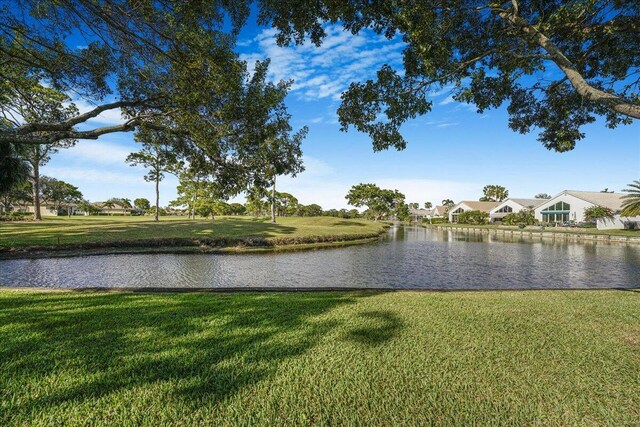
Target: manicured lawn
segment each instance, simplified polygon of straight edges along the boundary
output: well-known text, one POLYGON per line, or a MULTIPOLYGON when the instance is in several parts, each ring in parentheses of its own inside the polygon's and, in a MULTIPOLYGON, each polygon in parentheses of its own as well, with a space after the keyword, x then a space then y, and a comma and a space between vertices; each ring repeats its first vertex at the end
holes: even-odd
POLYGON ((640 295, 637 291, 550 291, 439 293, 401 292, 290 293, 238 294, 203 293, 167 294, 15 291, 0 291, 0 426, 79 425, 365 425, 636 425, 640 424, 640 295))
POLYGON ((359 234, 370 234, 380 232, 383 228, 382 224, 364 220, 354 220, 326 217, 296 217, 278 218, 278 224, 272 224, 267 220, 244 217, 231 217, 219 218, 214 221, 207 219, 189 220, 183 217, 162 217, 160 222, 156 223, 151 217, 116 217, 97 216, 93 217, 63 217, 47 218, 39 222, 8 222, 0 223, 0 248, 33 246, 70 245, 95 242, 126 241, 145 239, 196 238, 281 237, 297 237, 359 234))
MULTIPOLYGON (((608 235, 621 236, 635 236, 640 237, 640 230, 599 230, 595 228, 583 228, 547 227, 543 230, 536 228, 530 228, 522 230, 523 231, 539 231, 563 233, 586 234, 608 235)), ((456 228, 470 228, 501 229, 521 231, 521 230, 517 226, 513 226, 481 225, 451 224, 453 223, 444 223, 440 224, 434 224, 434 226, 438 226, 456 228)), ((424 224, 428 227, 429 227, 429 224, 424 224)))

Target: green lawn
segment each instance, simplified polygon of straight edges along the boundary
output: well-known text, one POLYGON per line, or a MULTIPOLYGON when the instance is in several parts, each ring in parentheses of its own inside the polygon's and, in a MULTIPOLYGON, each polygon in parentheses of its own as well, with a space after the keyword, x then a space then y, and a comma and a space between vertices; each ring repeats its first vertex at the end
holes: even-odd
POLYGON ((62 217, 46 218, 39 222, 28 221, 20 222, 0 222, 0 248, 17 248, 31 246, 73 245, 97 242, 122 242, 146 239, 196 238, 228 238, 261 237, 270 238, 322 236, 335 236, 373 234, 383 231, 383 224, 364 220, 355 220, 326 217, 296 217, 278 218, 277 224, 271 224, 269 220, 246 217, 225 217, 214 220, 204 219, 189 220, 183 217, 163 217, 156 224, 151 217, 119 217, 95 216, 93 217, 62 217))
POLYGON ((12 291, 0 291, 0 426, 261 425, 587 425, 636 426, 640 424, 640 295, 639 291, 430 292, 204 293, 170 294, 12 291))
MULTIPOLYGON (((577 228, 551 227, 547 227, 543 230, 538 229, 526 229, 522 230, 515 226, 502 226, 486 224, 487 225, 471 225, 451 223, 444 223, 440 224, 435 224, 432 226, 438 226, 456 228, 473 228, 496 229, 501 229, 523 231, 540 231, 562 233, 585 234, 607 235, 620 236, 635 236, 640 237, 640 230, 599 230, 595 228, 577 228)), ((429 227, 428 222, 425 226, 429 227)))

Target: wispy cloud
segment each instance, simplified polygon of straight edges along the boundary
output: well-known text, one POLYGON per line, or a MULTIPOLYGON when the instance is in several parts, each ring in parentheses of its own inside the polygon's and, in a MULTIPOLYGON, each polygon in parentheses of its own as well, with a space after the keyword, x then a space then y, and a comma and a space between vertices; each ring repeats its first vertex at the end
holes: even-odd
POLYGON ((79 141, 75 146, 68 149, 61 150, 57 156, 66 160, 87 161, 97 164, 112 165, 125 165, 125 159, 132 151, 131 147, 126 147, 116 143, 105 140, 89 141, 79 141))
POLYGON ((443 199, 451 198, 455 201, 464 200, 473 200, 477 199, 482 187, 479 183, 465 182, 447 180, 427 179, 403 179, 383 178, 373 181, 383 188, 396 189, 406 195, 406 202, 417 202, 422 203, 429 201, 435 204, 440 204, 443 199))
POLYGON ((451 94, 443 100, 438 103, 438 105, 442 106, 450 104, 456 102, 451 94))
POLYGON ((330 25, 326 27, 327 36, 321 46, 317 47, 309 42, 298 46, 281 47, 276 44, 275 37, 276 29, 265 29, 250 43, 242 42, 242 46, 251 51, 240 56, 252 67, 256 60, 271 58, 270 78, 277 80, 295 80, 291 90, 299 98, 305 100, 331 99, 338 100, 341 94, 351 82, 372 78, 377 70, 384 64, 400 67, 402 59, 402 51, 405 45, 399 38, 389 40, 370 31, 363 31, 356 35, 344 30, 338 25, 330 25))

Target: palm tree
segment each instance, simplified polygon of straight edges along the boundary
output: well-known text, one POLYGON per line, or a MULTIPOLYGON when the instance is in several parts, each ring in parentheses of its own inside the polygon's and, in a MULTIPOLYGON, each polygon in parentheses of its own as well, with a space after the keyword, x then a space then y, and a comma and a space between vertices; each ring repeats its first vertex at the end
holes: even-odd
POLYGON ((443 201, 442 199, 442 204, 445 208, 446 213, 447 212, 456 204, 450 199, 444 199, 443 201))
POLYGON ((120 198, 120 203, 122 206, 124 211, 124 215, 126 215, 129 210, 133 207, 131 203, 131 200, 127 198, 122 198, 121 200, 120 198))
POLYGON ((640 216, 640 180, 635 180, 630 184, 629 184, 627 189, 622 190, 623 192, 630 193, 622 197, 624 200, 622 204, 622 210, 621 215, 627 217, 640 216))

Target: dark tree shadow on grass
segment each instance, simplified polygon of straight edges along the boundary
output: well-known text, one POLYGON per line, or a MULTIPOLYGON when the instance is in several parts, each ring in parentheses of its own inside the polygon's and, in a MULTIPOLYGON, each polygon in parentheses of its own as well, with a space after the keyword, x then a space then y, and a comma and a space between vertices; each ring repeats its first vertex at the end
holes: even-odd
POLYGON ((6 425, 29 414, 44 413, 69 402, 80 404, 92 402, 112 393, 165 381, 181 385, 171 388, 171 398, 186 406, 213 405, 247 387, 269 378, 285 360, 298 356, 312 349, 325 335, 338 326, 337 321, 318 317, 334 308, 356 302, 358 297, 375 293, 236 294, 85 294, 79 295, 26 293, 0 298, 0 328, 10 332, 0 337, 0 383, 6 387, 3 398, 20 397, 6 407, 5 415, 0 417, 0 424, 6 425), (26 384, 42 389, 41 378, 66 377, 48 393, 28 394, 26 384), (74 381, 66 382, 72 372, 75 376, 74 381))
POLYGON ((364 326, 351 330, 348 334, 348 339, 357 343, 364 344, 370 346, 378 346, 394 338, 401 330, 403 326, 402 321, 396 314, 388 311, 368 311, 360 314, 360 319, 364 326))

